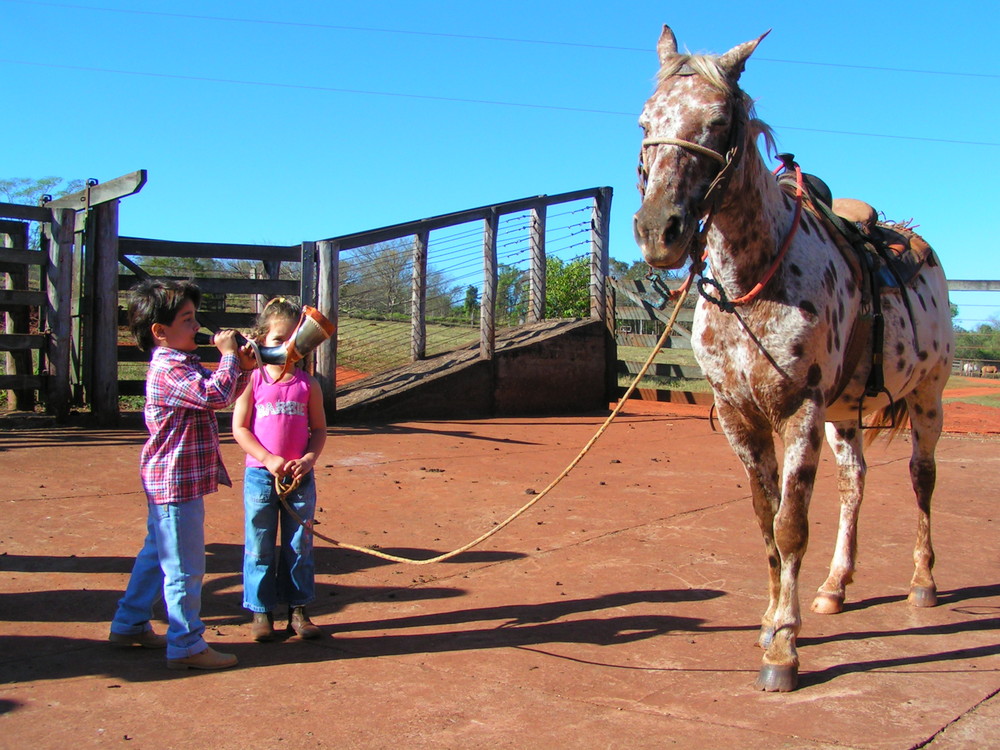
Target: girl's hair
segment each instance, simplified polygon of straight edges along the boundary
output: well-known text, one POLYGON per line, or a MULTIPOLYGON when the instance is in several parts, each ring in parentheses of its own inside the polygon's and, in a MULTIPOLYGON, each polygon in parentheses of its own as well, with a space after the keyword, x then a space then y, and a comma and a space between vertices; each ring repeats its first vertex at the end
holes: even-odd
POLYGON ((150 351, 156 346, 151 329, 152 324, 172 325, 181 307, 189 300, 198 308, 201 300, 201 290, 191 281, 185 281, 154 279, 147 279, 140 282, 131 289, 128 306, 128 325, 140 350, 144 352, 150 351))
POLYGON ((301 316, 301 308, 284 297, 277 297, 270 300, 258 315, 251 333, 251 337, 258 342, 263 341, 271 327, 272 322, 276 319, 287 320, 297 324, 301 316))

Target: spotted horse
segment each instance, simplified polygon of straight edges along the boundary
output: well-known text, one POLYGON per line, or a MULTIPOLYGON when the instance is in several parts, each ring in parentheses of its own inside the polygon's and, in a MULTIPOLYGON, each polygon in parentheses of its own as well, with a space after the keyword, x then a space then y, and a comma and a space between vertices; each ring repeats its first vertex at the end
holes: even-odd
POLYGON ((639 117, 643 132, 639 172, 642 203, 634 218, 634 234, 647 263, 657 269, 677 269, 691 258, 700 293, 692 331, 693 351, 712 388, 719 419, 730 445, 745 467, 769 565, 769 597, 758 640, 765 653, 756 686, 767 691, 789 691, 797 687, 799 664, 796 642, 801 623, 797 584, 808 535, 807 515, 824 434, 836 457, 841 507, 838 535, 829 573, 812 603, 813 611, 826 614, 840 612, 855 569, 858 519, 866 473, 861 415, 869 415, 864 426, 899 430, 910 419, 912 452, 909 469, 918 509, 913 573, 908 600, 917 608, 936 605, 929 512, 936 473, 934 453, 942 428, 942 390, 950 373, 953 348, 946 280, 938 259, 927 245, 924 260, 902 287, 877 284, 863 266, 868 264, 813 206, 800 180, 777 180, 757 147, 758 138, 772 151, 771 129, 756 118, 750 97, 737 85, 746 62, 765 34, 720 56, 679 54, 674 33, 665 25, 657 46, 660 64, 655 90, 639 117), (784 443, 784 460, 779 467, 773 435, 784 443))

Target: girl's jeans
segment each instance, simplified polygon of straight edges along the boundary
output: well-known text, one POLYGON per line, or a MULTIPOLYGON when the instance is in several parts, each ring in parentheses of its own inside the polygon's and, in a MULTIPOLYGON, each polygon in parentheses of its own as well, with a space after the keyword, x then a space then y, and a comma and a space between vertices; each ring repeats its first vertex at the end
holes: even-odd
MULTIPOLYGON (((253 612, 269 612, 279 603, 295 606, 309 604, 315 597, 313 549, 313 536, 310 530, 303 527, 288 513, 280 502, 275 489, 273 475, 265 468, 247 467, 245 472, 244 495, 245 525, 244 580, 244 607, 253 612), (280 552, 275 551, 279 519, 281 532, 280 552)), ((287 497, 289 504, 304 521, 312 520, 315 512, 316 498, 314 475, 311 471, 302 481, 299 487, 287 497)))
POLYGON ((156 505, 148 502, 147 533, 143 547, 137 555, 125 594, 120 600, 110 630, 115 633, 131 635, 148 630, 153 607, 162 597, 165 603, 168 621, 166 658, 171 659, 183 658, 203 652, 208 647, 202 636, 205 629, 200 617, 202 583, 205 571, 204 519, 204 499, 200 498, 187 502, 156 505))

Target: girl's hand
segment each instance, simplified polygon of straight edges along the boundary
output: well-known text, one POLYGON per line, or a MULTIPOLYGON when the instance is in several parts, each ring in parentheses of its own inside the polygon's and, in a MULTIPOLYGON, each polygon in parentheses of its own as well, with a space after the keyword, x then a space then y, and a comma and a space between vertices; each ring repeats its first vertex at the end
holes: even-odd
POLYGON ((314 459, 307 457, 303 457, 299 459, 289 461, 287 469, 295 479, 303 479, 313 469, 314 463, 314 459))
POLYGON ((249 342, 237 350, 237 356, 241 370, 245 372, 258 368, 258 362, 252 348, 249 342))
POLYGON ((263 462, 268 471, 275 477, 281 477, 286 476, 290 473, 287 466, 290 462, 278 455, 270 454, 263 462))

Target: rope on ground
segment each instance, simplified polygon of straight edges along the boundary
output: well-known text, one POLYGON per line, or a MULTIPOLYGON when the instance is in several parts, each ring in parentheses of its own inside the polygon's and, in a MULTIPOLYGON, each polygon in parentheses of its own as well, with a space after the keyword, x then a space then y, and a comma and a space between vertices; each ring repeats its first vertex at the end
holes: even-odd
POLYGON ((394 562, 416 565, 425 565, 443 561, 456 556, 477 546, 500 531, 526 512, 543 498, 563 480, 581 461, 618 415, 670 335, 690 286, 690 278, 681 289, 674 308, 663 332, 643 366, 604 422, 567 467, 538 494, 503 521, 475 539, 451 551, 427 559, 416 559, 393 555, 370 547, 359 546, 339 541, 316 531, 312 522, 304 520, 292 508, 286 497, 300 485, 298 478, 286 483, 279 477, 275 477, 275 486, 279 499, 288 513, 301 525, 311 530, 314 535, 340 548, 357 552, 394 562))

